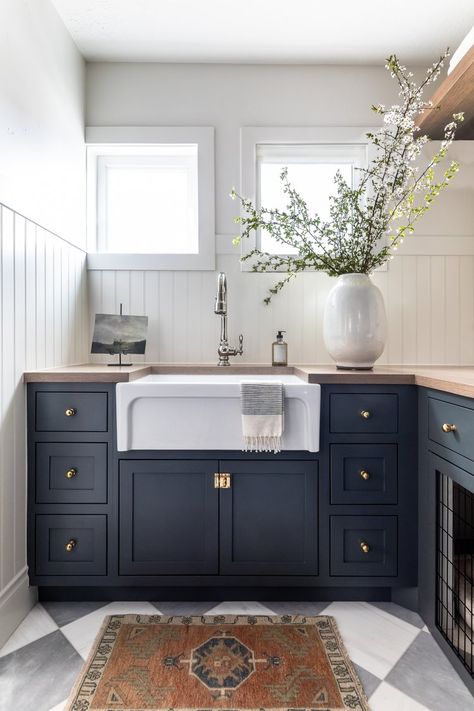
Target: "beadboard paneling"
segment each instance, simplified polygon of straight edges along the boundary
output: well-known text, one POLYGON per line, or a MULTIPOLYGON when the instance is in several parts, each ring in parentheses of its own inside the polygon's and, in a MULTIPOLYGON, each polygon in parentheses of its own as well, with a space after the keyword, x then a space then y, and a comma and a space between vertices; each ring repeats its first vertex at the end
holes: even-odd
MULTIPOLYGON (((383 292, 388 317, 388 342, 380 363, 409 364, 472 364, 474 360, 474 255, 400 255, 390 262, 388 270, 374 274, 374 281, 383 292)), ((211 362, 215 361, 219 334, 219 318, 213 314, 216 279, 215 272, 89 271, 91 324, 95 312, 117 312, 122 301, 125 313, 147 314, 150 320, 146 357, 135 356, 133 361, 211 362)), ((227 272, 229 293, 229 326, 231 342, 235 343, 240 332, 244 334, 245 362, 270 362, 271 344, 278 329, 286 329, 291 363, 326 363, 331 361, 322 343, 322 322, 325 298, 334 280, 322 274, 308 273, 299 275, 267 308, 262 302, 266 289, 274 279, 273 275, 241 272, 238 256, 226 253, 217 256, 217 269, 227 272)), ((103 356, 93 357, 96 362, 106 361, 103 356)))
POLYGON ((80 362, 87 358, 88 325, 87 284, 85 265, 85 253, 0 204, 0 604, 3 591, 9 592, 12 583, 26 567, 26 438, 25 389, 22 383, 23 372, 31 368, 41 368, 80 362))

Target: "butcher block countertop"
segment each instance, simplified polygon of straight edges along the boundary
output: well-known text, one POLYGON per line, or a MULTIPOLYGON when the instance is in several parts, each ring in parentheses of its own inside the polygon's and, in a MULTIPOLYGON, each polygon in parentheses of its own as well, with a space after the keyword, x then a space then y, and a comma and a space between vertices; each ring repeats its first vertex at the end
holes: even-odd
POLYGON ((100 364, 84 364, 24 372, 24 381, 38 383, 64 383, 68 382, 93 383, 109 383, 128 382, 150 374, 171 374, 175 373, 192 374, 246 374, 250 377, 267 374, 295 374, 307 382, 325 384, 377 384, 386 385, 413 384, 468 397, 474 397, 474 366, 377 366, 371 371, 353 371, 337 370, 335 366, 327 365, 299 365, 284 367, 274 367, 263 364, 232 365, 226 368, 218 367, 214 364, 145 363, 126 367, 111 367, 100 364))

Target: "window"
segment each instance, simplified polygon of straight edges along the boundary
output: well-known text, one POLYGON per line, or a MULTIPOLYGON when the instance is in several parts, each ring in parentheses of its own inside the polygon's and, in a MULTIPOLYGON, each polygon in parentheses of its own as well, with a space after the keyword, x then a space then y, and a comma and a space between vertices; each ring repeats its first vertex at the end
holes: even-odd
POLYGON ((198 193, 197 145, 159 145, 148 148, 120 148, 117 155, 100 155, 97 159, 97 238, 99 251, 104 252, 130 253, 132 245, 134 253, 149 254, 155 253, 166 254, 197 254, 199 250, 197 197, 198 193))
MULTIPOLYGON (((288 199, 283 192, 280 176, 283 168, 287 166, 289 180, 305 199, 311 212, 317 212, 324 220, 329 217, 330 196, 335 192, 334 177, 338 170, 349 184, 355 186, 358 178, 357 168, 367 164, 367 142, 364 129, 320 128, 263 128, 242 128, 242 179, 241 192, 259 206, 270 208, 285 208, 288 199)), ((263 231, 241 244, 244 252, 257 248, 275 254, 295 254, 296 250, 279 244, 263 231)), ((243 263, 243 269, 251 269, 250 261, 243 263)))
POLYGON ((88 266, 92 269, 214 269, 214 240, 213 129, 87 129, 88 155, 88 266))

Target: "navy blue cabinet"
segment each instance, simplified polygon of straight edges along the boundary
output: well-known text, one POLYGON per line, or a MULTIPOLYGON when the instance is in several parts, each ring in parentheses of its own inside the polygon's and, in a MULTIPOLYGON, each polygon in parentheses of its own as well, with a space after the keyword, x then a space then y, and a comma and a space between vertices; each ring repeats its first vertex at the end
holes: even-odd
POLYGON ((459 402, 452 402, 431 396, 428 400, 428 436, 430 441, 442 446, 446 450, 451 450, 474 461, 474 421, 472 408, 466 406, 469 401, 465 405, 459 402))
POLYGON ((36 574, 41 575, 76 576, 106 575, 106 517, 102 515, 94 515, 38 514, 35 518, 36 556, 36 574))
POLYGON ((338 576, 343 575, 366 576, 397 576, 398 543, 397 516, 359 516, 331 516, 331 574, 338 576))
POLYGON ((225 575, 318 575, 318 484, 317 477, 318 463, 314 461, 225 461, 220 462, 222 471, 230 474, 230 488, 220 490, 220 572, 225 575))
POLYGON ((107 393, 102 392, 64 391, 40 391, 36 393, 35 406, 35 424, 37 432, 106 432, 108 427, 107 414, 107 393))
POLYGON ((38 442, 36 446, 35 461, 35 477, 36 503, 107 503, 107 443, 72 443, 38 442))
POLYGON ((119 571, 121 575, 218 574, 218 489, 214 488, 214 474, 218 469, 218 461, 149 460, 120 461, 119 520, 120 552, 119 571))
POLYGON ((331 504, 398 504, 398 448, 396 444, 333 444, 331 448, 331 504))
POLYGON ((419 392, 419 554, 419 609, 425 623, 470 690, 474 695, 474 661, 472 641, 472 593, 474 586, 472 575, 472 564, 474 553, 474 400, 442 392, 422 388, 419 392))
POLYGON ((120 462, 119 534, 121 543, 119 571, 121 575, 188 575, 192 574, 253 575, 317 574, 318 527, 317 514, 317 462, 147 460, 130 460, 120 462), (228 476, 229 488, 216 488, 215 479, 218 474, 228 476))
POLYGON ((322 386, 320 453, 284 452, 278 455, 237 452, 135 451, 118 453, 116 446, 114 384, 32 384, 28 386, 28 554, 30 581, 59 598, 67 587, 81 597, 102 595, 134 597, 134 590, 153 585, 157 597, 166 586, 206 588, 311 588, 304 597, 348 597, 389 599, 391 588, 417 585, 417 552, 413 542, 417 537, 416 390, 410 386, 322 386), (228 488, 220 487, 223 475, 228 488))
POLYGON ((330 433, 365 434, 398 433, 398 394, 385 392, 375 393, 366 388, 366 392, 344 392, 330 394, 330 433))

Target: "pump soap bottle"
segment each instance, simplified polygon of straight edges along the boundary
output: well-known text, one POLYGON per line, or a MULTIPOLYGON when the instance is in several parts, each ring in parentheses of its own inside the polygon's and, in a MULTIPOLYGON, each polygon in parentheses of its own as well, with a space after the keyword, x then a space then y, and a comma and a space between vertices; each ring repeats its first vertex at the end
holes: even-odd
POLYGON ((288 362, 288 347, 287 343, 283 339, 283 333, 287 332, 279 330, 277 334, 276 339, 272 344, 272 366, 286 366, 288 362))

